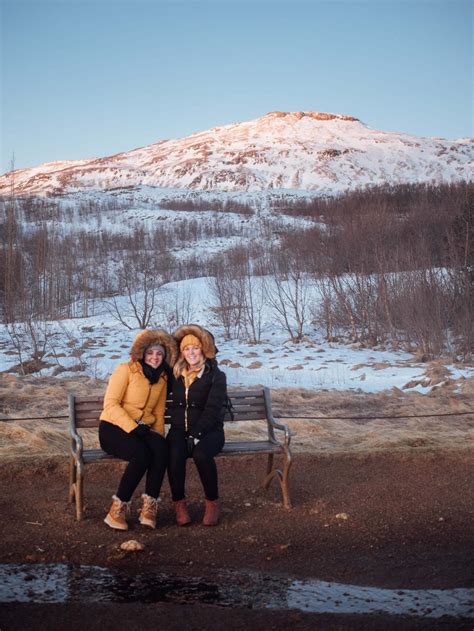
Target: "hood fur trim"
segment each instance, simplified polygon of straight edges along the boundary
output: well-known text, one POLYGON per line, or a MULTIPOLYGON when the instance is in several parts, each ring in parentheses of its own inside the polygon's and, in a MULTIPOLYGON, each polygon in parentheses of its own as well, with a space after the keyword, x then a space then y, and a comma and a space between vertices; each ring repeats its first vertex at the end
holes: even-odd
POLYGON ((212 335, 205 329, 198 325, 192 324, 180 326, 173 335, 176 340, 178 348, 182 339, 189 334, 196 336, 201 341, 202 347, 202 351, 206 359, 213 359, 216 355, 216 347, 212 335))
POLYGON ((176 342, 173 336, 172 336, 165 331, 160 329, 156 330, 143 330, 136 336, 133 342, 130 353, 131 358, 134 362, 143 359, 146 348, 152 344, 159 344, 165 348, 166 352, 166 356, 165 361, 171 368, 176 361, 178 353, 176 342))

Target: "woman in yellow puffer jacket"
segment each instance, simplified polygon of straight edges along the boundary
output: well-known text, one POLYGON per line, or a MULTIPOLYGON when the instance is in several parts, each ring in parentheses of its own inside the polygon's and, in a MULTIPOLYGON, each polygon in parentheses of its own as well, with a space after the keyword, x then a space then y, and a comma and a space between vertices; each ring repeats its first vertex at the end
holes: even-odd
POLYGON ((167 384, 171 374, 170 369, 175 362, 177 354, 176 343, 173 337, 162 330, 145 330, 138 334, 132 345, 130 362, 119 364, 110 378, 104 400, 104 407, 100 417, 99 434, 100 445, 104 451, 128 462, 109 511, 104 520, 110 527, 121 530, 128 530, 126 515, 130 500, 142 477, 146 474, 145 491, 139 518, 141 524, 155 528, 158 499, 167 463, 167 448, 164 436, 164 412, 167 394, 167 384))

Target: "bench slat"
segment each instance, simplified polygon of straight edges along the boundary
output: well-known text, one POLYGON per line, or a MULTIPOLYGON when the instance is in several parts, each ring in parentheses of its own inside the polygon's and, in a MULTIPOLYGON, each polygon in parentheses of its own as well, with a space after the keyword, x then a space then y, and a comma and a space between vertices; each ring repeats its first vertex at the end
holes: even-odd
MULTIPOLYGON (((281 451, 281 447, 267 441, 243 441, 239 442, 226 442, 220 455, 232 455, 260 453, 277 453, 281 451)), ((115 456, 112 456, 100 449, 85 449, 83 452, 83 458, 85 463, 88 463, 103 460, 116 460, 115 456)))
POLYGON ((250 390, 246 391, 242 390, 238 390, 228 389, 228 396, 233 399, 237 399, 248 398, 256 397, 263 398, 263 390, 250 390))
POLYGON ((252 421, 258 421, 265 420, 265 414, 263 411, 261 414, 249 413, 250 414, 242 413, 234 413, 234 418, 232 419, 228 413, 224 418, 224 422, 226 423, 252 421))
MULTIPOLYGON (((247 391, 232 390, 228 390, 228 396, 233 399, 237 400, 242 399, 250 399, 254 398, 256 399, 263 400, 263 393, 260 391, 251 390, 247 391)), ((74 400, 76 405, 81 404, 95 403, 102 406, 104 397, 102 396, 75 396, 74 400)))
MULTIPOLYGON (((237 399, 231 396, 232 404, 235 409, 260 408, 265 407, 265 403, 263 397, 258 397, 242 399, 237 399)), ((86 400, 81 402, 75 401, 75 410, 78 411, 103 409, 103 399, 98 400, 86 400)))
POLYGON ((90 401, 88 404, 87 402, 81 403, 77 403, 74 407, 77 413, 78 412, 86 412, 90 410, 103 410, 104 406, 104 402, 103 400, 101 401, 90 401))
POLYGON ((97 410, 97 408, 93 410, 83 410, 77 411, 76 409, 75 415, 76 423, 80 423, 82 420, 87 419, 97 418, 97 420, 102 412, 102 408, 97 410))
POLYGON ((103 460, 116 460, 115 456, 110 455, 100 449, 87 449, 83 451, 83 459, 86 464, 92 462, 103 460))
MULTIPOLYGON (((99 417, 103 409, 103 400, 100 398, 90 398, 82 397, 75 399, 74 409, 75 417, 75 424, 77 428, 88 428, 98 426, 99 422, 99 417)), ((258 395, 251 398, 232 399, 233 422, 252 421, 266 419, 267 414, 264 400, 262 396, 258 395)), ((229 412, 225 413, 224 422, 232 422, 229 412)), ((169 416, 165 416, 165 422, 168 422, 169 416)))
MULTIPOLYGON (((234 417, 233 422, 259 420, 266 420, 266 414, 264 409, 259 412, 247 412, 249 413, 241 412, 237 412, 233 411, 234 417)), ((225 412, 224 421, 225 423, 232 422, 232 418, 231 417, 229 412, 225 412)), ((170 420, 170 416, 165 414, 165 423, 169 424, 170 420)))
POLYGON ((231 400, 232 406, 233 411, 240 411, 244 412, 249 411, 265 412, 266 408, 263 401, 254 402, 251 404, 242 405, 240 404, 236 404, 235 401, 231 400))
MULTIPOLYGON (((234 413, 234 419, 232 420, 228 414, 224 418, 224 422, 227 424, 242 422, 260 421, 265 420, 265 414, 262 410, 262 414, 248 413, 250 414, 242 413, 234 413)), ((87 415, 76 416, 75 423, 75 427, 78 429, 84 429, 98 427, 100 422, 99 417, 99 413, 96 415, 87 414, 87 415)), ((169 417, 165 417, 165 423, 169 425, 169 417)))
POLYGON ((92 418, 88 418, 82 419, 78 421, 76 419, 76 428, 81 429, 93 428, 97 428, 99 425, 100 421, 98 417, 94 417, 92 418))
MULTIPOLYGON (((259 419, 266 418, 266 413, 265 409, 259 409, 251 410, 253 409, 243 410, 237 410, 233 409, 232 412, 234 418, 236 419, 241 417, 242 419, 247 418, 252 418, 259 419)), ((230 419, 231 415, 226 409, 225 413, 226 419, 230 419)))
POLYGON ((282 450, 282 446, 266 441, 249 441, 245 442, 231 442, 225 443, 221 453, 223 455, 234 455, 247 453, 249 454, 257 452, 260 453, 278 453, 282 450))
POLYGON ((75 406, 81 407, 83 405, 94 404, 98 406, 103 406, 104 396, 75 396, 74 399, 75 406))
POLYGON ((232 403, 233 409, 238 410, 265 409, 265 404, 262 399, 254 400, 239 400, 231 399, 232 403))

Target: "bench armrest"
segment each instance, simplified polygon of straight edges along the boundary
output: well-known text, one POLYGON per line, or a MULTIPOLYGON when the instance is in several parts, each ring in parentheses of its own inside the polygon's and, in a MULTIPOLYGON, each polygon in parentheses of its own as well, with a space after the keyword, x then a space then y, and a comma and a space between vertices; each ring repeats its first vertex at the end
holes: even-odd
POLYGON ((71 454, 77 462, 82 462, 83 454, 83 440, 82 438, 73 427, 70 427, 71 447, 71 454))
POLYGON ((76 427, 75 410, 75 395, 70 393, 68 397, 69 409, 69 427, 71 442, 71 454, 79 467, 82 468, 83 464, 83 440, 77 431, 76 427))
POLYGON ((276 442, 280 442, 276 440, 274 435, 273 428, 284 432, 284 446, 289 447, 291 439, 292 433, 289 427, 285 424, 278 422, 272 417, 268 418, 269 428, 271 428, 271 436, 276 442))
POLYGON ((267 415, 267 419, 269 435, 271 441, 280 444, 275 436, 274 429, 278 430, 283 431, 285 436, 283 446, 286 449, 288 449, 290 444, 291 438, 291 432, 288 426, 275 420, 273 416, 270 392, 266 386, 263 390, 264 397, 267 415))
POLYGON ((75 397, 73 394, 69 394, 69 426, 71 442, 71 454, 75 461, 77 466, 82 472, 83 464, 83 440, 77 431, 75 417, 75 397))

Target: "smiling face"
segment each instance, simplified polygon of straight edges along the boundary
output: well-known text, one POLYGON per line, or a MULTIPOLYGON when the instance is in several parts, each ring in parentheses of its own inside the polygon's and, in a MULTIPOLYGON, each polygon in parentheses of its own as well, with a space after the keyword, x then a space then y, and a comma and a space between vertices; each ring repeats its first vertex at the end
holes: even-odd
POLYGON ((155 369, 159 367, 163 360, 164 356, 163 351, 158 348, 152 348, 146 350, 144 356, 144 362, 150 366, 155 369))
POLYGON ((183 356, 189 367, 197 366, 202 361, 204 356, 203 355, 202 350, 199 346, 191 345, 187 345, 182 351, 183 356))

